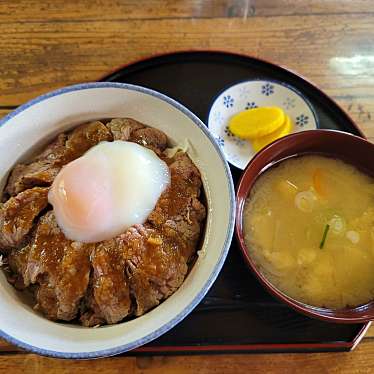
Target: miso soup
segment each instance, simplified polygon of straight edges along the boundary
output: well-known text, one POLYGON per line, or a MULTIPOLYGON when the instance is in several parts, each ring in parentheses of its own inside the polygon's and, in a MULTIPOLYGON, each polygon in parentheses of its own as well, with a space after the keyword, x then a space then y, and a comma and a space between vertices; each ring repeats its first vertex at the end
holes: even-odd
POLYGON ((245 204, 243 220, 245 240, 250 255, 263 275, 282 292, 296 300, 310 305, 335 309, 364 304, 374 299, 374 179, 343 161, 322 156, 308 155, 288 159, 264 172, 256 182, 245 204))

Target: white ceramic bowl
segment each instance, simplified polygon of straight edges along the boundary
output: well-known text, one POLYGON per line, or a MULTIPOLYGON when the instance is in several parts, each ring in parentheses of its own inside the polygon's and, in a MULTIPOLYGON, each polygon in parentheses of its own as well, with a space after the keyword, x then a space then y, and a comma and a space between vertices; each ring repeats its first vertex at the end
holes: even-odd
POLYGON ((166 332, 188 315, 201 300, 207 292, 216 278, 225 260, 233 234, 235 203, 233 184, 229 168, 219 147, 202 122, 193 114, 180 104, 160 93, 141 87, 124 84, 103 82, 76 85, 58 90, 42 96, 20 107, 0 121, 0 191, 3 187, 8 173, 15 163, 26 158, 42 145, 47 143, 59 133, 83 122, 95 119, 121 117, 131 117, 163 131, 175 142, 181 142, 188 137, 192 146, 189 154, 201 172, 208 205, 207 226, 202 248, 196 263, 180 288, 170 297, 154 309, 140 317, 124 323, 98 328, 86 328, 75 325, 51 322, 36 312, 21 300, 18 292, 7 281, 4 274, 0 271, 0 336, 14 344, 39 354, 67 358, 91 358, 114 355, 140 346, 156 338, 166 332))
POLYGON ((226 89, 218 95, 213 104, 209 113, 208 122, 208 126, 222 149, 228 162, 241 169, 245 169, 246 166, 256 153, 252 148, 249 142, 243 140, 235 136, 229 131, 228 126, 230 118, 235 114, 244 110, 259 107, 277 106, 283 109, 290 117, 294 125, 294 132, 316 129, 318 125, 318 120, 316 114, 308 100, 298 91, 294 88, 282 82, 278 82, 270 80, 249 80, 234 85, 226 89))

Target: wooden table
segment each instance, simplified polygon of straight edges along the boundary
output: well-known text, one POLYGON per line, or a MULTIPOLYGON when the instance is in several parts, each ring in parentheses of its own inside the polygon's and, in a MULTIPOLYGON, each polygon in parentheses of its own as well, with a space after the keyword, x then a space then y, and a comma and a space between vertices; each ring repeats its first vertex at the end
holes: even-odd
MULTIPOLYGON (((374 9, 371 0, 215 0, 192 0, 188 1, 146 0, 109 1, 103 0, 7 0, 0 0, 0 116, 4 115, 20 104, 40 94, 62 86, 85 81, 95 81, 106 73, 124 64, 153 54, 188 49, 216 49, 243 53, 267 59, 296 71, 314 82, 346 109, 369 138, 374 141, 374 9)), ((372 327, 358 348, 352 353, 230 355, 184 357, 180 356, 136 358, 132 357, 119 357, 90 361, 74 361, 45 358, 22 352, 4 341, 0 342, 0 373, 50 373, 65 372, 84 373, 95 370, 105 373, 193 373, 250 372, 283 373, 374 373, 374 331, 372 327)))

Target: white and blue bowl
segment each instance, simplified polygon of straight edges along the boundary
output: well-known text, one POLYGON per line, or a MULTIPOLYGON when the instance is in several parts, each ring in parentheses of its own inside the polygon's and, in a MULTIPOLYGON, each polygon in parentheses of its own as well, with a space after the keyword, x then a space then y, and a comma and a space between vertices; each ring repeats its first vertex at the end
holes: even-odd
POLYGON ((125 84, 104 82, 83 84, 64 88, 39 97, 20 107, 0 121, 0 192, 5 184, 9 172, 18 161, 25 160, 41 146, 47 143, 60 132, 67 130, 82 122, 102 118, 131 117, 164 131, 174 143, 183 143, 185 139, 189 139, 191 146, 188 153, 201 172, 208 208, 207 220, 203 243, 197 260, 181 287, 171 296, 157 307, 140 317, 119 324, 97 328, 87 328, 72 324, 52 322, 36 312, 22 300, 22 295, 8 283, 4 274, 0 270, 0 336, 12 343, 23 348, 42 355, 64 358, 80 358, 84 359, 115 355, 133 349, 151 341, 168 331, 190 313, 206 294, 216 278, 227 255, 233 234, 235 205, 234 189, 230 172, 222 151, 202 122, 192 113, 180 104, 164 95, 146 88, 125 84))
POLYGON ((229 131, 228 126, 230 118, 237 113, 249 109, 260 107, 278 106, 284 110, 290 117, 294 125, 294 132, 316 129, 318 126, 318 120, 316 114, 308 100, 299 92, 294 88, 283 83, 269 80, 249 80, 234 85, 221 92, 215 100, 209 113, 208 120, 208 126, 223 151, 228 162, 241 169, 245 169, 248 163, 256 153, 252 148, 250 143, 235 136, 229 131))

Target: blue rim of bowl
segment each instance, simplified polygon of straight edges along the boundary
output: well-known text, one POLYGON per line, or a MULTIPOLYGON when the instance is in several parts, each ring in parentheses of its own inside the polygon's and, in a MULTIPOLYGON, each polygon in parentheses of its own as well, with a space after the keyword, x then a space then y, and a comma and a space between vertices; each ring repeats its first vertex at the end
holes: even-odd
MULTIPOLYGON (((313 115, 316 125, 316 129, 320 129, 319 118, 313 106, 307 98, 299 90, 295 88, 291 85, 287 83, 272 79, 257 78, 255 79, 242 80, 230 85, 228 85, 214 97, 209 108, 206 121, 208 129, 210 129, 210 123, 209 118, 210 120, 211 113, 213 106, 220 97, 228 90, 244 83, 258 82, 261 81, 265 82, 269 82, 280 85, 292 91, 302 99, 307 105, 311 111, 313 115)), ((235 165, 229 161, 227 161, 235 167, 241 170, 244 170, 235 165)))
POLYGON ((210 141, 221 159, 226 175, 229 189, 230 199, 230 219, 225 238, 218 261, 205 284, 191 302, 175 317, 151 333, 133 342, 115 347, 97 351, 87 352, 62 352, 44 349, 23 342, 9 335, 0 329, 0 337, 19 347, 38 354, 57 358, 76 359, 87 359, 113 356, 139 347, 157 338, 168 331, 187 316, 197 305, 206 294, 219 274, 228 253, 233 235, 235 219, 235 208, 236 202, 233 182, 229 166, 223 153, 213 136, 208 129, 200 119, 183 105, 167 96, 156 91, 136 85, 112 82, 95 82, 74 85, 65 87, 40 96, 22 105, 15 110, 4 117, 0 122, 0 127, 17 115, 34 105, 53 97, 75 91, 100 88, 116 88, 139 92, 158 98, 173 106, 187 116, 203 133, 210 141))

